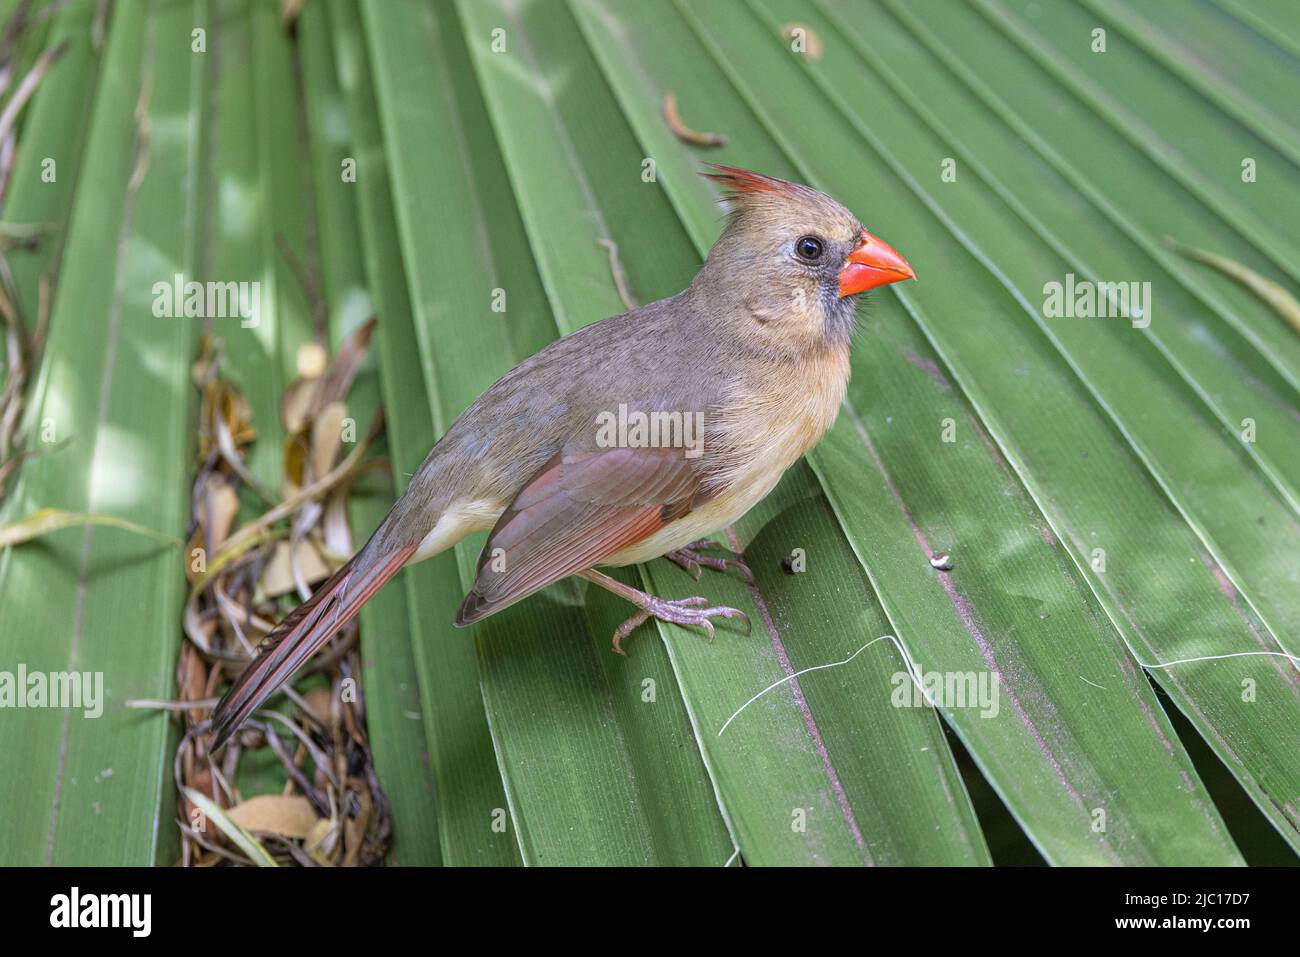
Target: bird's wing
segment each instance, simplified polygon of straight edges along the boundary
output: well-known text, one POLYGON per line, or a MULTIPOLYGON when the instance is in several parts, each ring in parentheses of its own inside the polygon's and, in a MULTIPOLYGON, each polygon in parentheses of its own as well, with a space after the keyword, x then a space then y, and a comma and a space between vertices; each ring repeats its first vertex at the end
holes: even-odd
POLYGON ((531 478, 497 522, 479 558, 476 582, 457 612, 456 625, 470 624, 522 599, 553 582, 586 569, 644 539, 689 512, 705 498, 699 476, 682 448, 622 448, 557 454, 531 478))

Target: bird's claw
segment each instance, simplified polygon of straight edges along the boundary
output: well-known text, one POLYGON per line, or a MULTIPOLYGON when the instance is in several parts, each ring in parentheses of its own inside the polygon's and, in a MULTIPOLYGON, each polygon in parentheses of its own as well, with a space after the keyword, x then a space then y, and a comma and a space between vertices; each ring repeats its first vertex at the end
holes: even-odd
POLYGON ((751 569, 739 554, 731 552, 712 540, 704 539, 665 554, 667 558, 694 575, 696 581, 701 578, 701 566, 721 571, 733 568, 739 571, 748 584, 755 584, 755 579, 751 569), (718 557, 700 554, 707 549, 725 552, 728 557, 718 557))
POLYGON ((710 641, 715 638, 715 629, 711 617, 744 619, 748 635, 752 633, 752 623, 747 614, 737 609, 726 606, 701 607, 709 604, 707 599, 699 596, 676 600, 659 599, 653 596, 646 596, 646 604, 616 629, 613 639, 613 651, 621 655, 626 655, 621 642, 634 630, 652 617, 665 622, 686 626, 695 625, 704 628, 710 641))

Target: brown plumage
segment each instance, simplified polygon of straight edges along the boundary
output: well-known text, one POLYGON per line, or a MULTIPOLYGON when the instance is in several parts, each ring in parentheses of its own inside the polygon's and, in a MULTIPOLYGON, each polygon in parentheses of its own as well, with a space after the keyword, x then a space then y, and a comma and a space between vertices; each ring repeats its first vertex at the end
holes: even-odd
POLYGON ((615 649, 630 630, 650 616, 712 630, 710 618, 741 616, 732 608, 704 608, 704 598, 669 603, 629 588, 595 570, 667 556, 693 568, 724 563, 702 557, 689 546, 733 522, 771 490, 785 470, 816 443, 833 422, 846 390, 856 293, 914 276, 904 260, 839 204, 815 189, 720 165, 708 174, 728 188, 732 209, 727 226, 690 286, 674 296, 597 323, 556 341, 510 370, 463 413, 430 452, 404 493, 361 551, 264 640, 262 652, 243 672, 212 714, 218 747, 251 712, 345 623, 402 565, 436 554, 476 530, 493 529, 479 561, 477 579, 456 616, 458 626, 477 621, 568 575, 579 574, 631 600, 639 610, 615 635, 615 649), (609 426, 622 408, 632 417, 660 413, 669 422, 702 424, 702 442, 689 443, 680 429, 668 444, 646 445, 629 432, 625 442, 611 444, 609 426))

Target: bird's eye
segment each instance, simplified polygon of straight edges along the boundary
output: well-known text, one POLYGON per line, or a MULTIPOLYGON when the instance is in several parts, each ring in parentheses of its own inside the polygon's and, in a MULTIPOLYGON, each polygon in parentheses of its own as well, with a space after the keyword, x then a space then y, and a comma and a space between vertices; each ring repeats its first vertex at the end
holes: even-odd
POLYGON ((795 248, 797 255, 802 259, 809 262, 813 262, 819 259, 823 252, 823 244, 819 239, 813 236, 804 236, 796 241, 795 248))

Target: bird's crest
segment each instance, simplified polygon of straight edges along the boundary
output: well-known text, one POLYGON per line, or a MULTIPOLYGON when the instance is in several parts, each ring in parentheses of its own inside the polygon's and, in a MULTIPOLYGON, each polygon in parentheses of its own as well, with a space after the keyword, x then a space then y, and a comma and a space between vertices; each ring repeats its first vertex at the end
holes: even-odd
POLYGON ((795 221, 806 221, 810 224, 842 224, 848 233, 857 233, 862 227, 850 212, 828 196, 800 183, 793 183, 737 166, 722 166, 711 163, 698 174, 724 186, 723 202, 731 214, 729 220, 733 226, 745 224, 752 228, 756 225, 788 226, 795 221))
POLYGON ((807 188, 787 181, 742 168, 716 164, 708 164, 710 171, 703 171, 699 174, 723 185, 730 198, 737 198, 764 193, 795 196, 807 188))
POLYGON ((793 216, 803 218, 809 215, 816 217, 846 217, 852 222, 852 216, 833 200, 809 186, 791 182, 746 169, 709 163, 710 170, 701 171, 701 175, 721 184, 725 190, 724 203, 730 210, 732 222, 757 216, 763 219, 771 218, 775 221, 787 221, 793 216))

